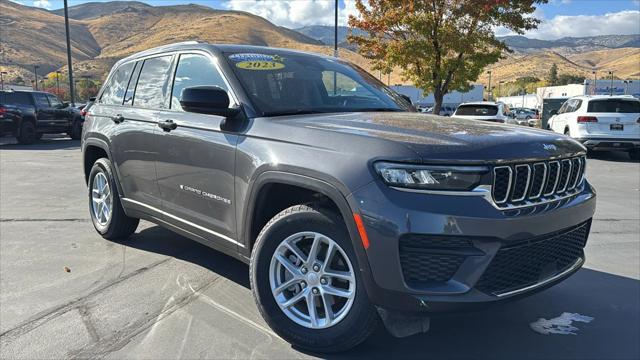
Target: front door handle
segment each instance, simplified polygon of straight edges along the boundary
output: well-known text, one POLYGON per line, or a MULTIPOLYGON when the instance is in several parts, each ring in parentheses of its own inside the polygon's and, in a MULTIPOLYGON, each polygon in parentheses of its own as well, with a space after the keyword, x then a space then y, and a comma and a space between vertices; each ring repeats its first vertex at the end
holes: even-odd
POLYGON ((121 114, 117 114, 117 115, 111 117, 111 118, 114 123, 118 124, 124 121, 125 120, 123 116, 121 114))
POLYGON ((177 124, 172 120, 168 119, 169 120, 166 120, 158 122, 158 126, 164 130, 164 131, 168 132, 177 128, 177 124))

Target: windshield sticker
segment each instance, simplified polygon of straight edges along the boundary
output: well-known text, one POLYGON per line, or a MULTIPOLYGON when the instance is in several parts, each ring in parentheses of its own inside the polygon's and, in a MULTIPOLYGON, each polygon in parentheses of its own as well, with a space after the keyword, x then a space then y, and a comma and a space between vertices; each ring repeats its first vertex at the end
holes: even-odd
POLYGON ((239 53, 237 54, 233 54, 229 56, 230 60, 238 62, 251 61, 279 61, 283 59, 277 55, 273 55, 254 53, 239 53))
POLYGON ((241 61, 243 62, 236 63, 236 67, 247 70, 272 70, 281 69, 285 67, 283 63, 272 61, 241 61))

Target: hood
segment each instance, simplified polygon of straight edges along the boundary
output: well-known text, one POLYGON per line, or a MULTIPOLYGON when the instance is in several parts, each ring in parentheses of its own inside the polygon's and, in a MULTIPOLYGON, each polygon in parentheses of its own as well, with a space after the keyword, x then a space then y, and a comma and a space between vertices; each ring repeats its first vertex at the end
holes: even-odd
MULTIPOLYGON (((559 157, 586 151, 582 145, 568 137, 550 131, 519 126, 409 112, 363 112, 359 113, 342 113, 286 116, 270 119, 284 126, 303 127, 312 131, 329 132, 333 141, 348 141, 357 147, 357 138, 362 137, 396 143, 412 150, 425 162, 466 162, 491 163, 516 160, 521 161, 559 157)), ((315 137, 311 136, 308 140, 312 142, 315 137)), ((375 157, 384 157, 384 153, 375 157)))

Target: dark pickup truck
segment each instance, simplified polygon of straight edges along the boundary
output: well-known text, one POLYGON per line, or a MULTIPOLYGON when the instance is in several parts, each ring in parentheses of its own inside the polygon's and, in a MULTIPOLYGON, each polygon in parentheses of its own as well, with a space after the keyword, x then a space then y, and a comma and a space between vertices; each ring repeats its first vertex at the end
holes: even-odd
POLYGON ((20 144, 30 144, 41 138, 43 134, 52 133, 66 133, 73 139, 80 139, 82 128, 83 118, 80 112, 67 103, 63 103, 53 94, 45 92, 31 91, 0 91, 0 114, 3 114, 0 133, 4 136, 8 135, 16 137, 20 144))

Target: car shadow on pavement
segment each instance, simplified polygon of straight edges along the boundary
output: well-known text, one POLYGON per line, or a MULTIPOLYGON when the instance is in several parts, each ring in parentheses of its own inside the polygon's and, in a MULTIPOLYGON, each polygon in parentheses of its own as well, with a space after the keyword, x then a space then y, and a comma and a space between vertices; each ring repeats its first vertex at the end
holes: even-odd
POLYGON ((608 152, 600 151, 589 151, 588 155, 588 159, 596 159, 606 161, 616 162, 635 163, 640 163, 640 160, 634 160, 630 158, 627 152, 619 151, 612 151, 608 152))
POLYGON ((246 288, 250 288, 249 277, 249 270, 247 265, 232 257, 224 254, 206 246, 163 228, 159 226, 154 226, 140 230, 128 239, 117 243, 125 246, 169 256, 201 266, 246 288))
MULTIPOLYGON (((432 318, 430 332, 403 338, 394 338, 381 325, 368 340, 350 351, 339 354, 306 354, 323 358, 338 359, 364 358, 368 359, 445 358, 467 359, 471 358, 516 359, 564 358, 599 359, 609 358, 630 359, 640 358, 640 345, 637 340, 640 336, 640 280, 584 268, 567 280, 538 294, 516 301, 496 305, 479 311, 454 314, 441 314, 432 318), (578 328, 573 335, 548 334, 544 336, 531 329, 530 324, 542 318, 552 319, 560 316, 564 313, 574 313, 595 318, 589 323, 578 322, 571 325, 578 328)), ((170 256, 199 265, 246 288, 250 288, 248 266, 238 260, 158 226, 153 226, 139 231, 129 239, 118 243, 126 246, 170 256)))
POLYGON ((0 150, 50 150, 76 149, 80 149, 80 140, 73 140, 67 137, 61 136, 47 136, 32 144, 28 145, 18 144, 13 138, 0 138, 0 150))

